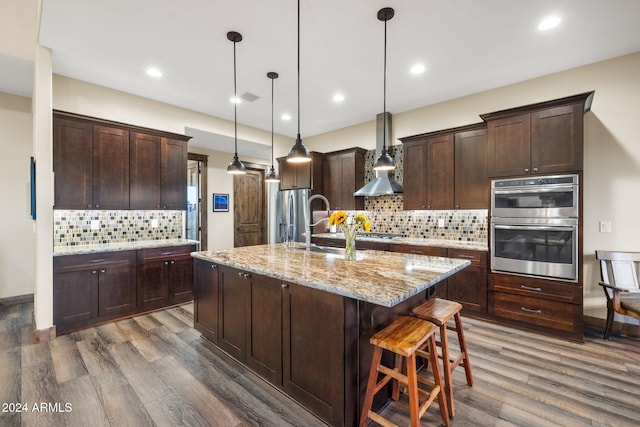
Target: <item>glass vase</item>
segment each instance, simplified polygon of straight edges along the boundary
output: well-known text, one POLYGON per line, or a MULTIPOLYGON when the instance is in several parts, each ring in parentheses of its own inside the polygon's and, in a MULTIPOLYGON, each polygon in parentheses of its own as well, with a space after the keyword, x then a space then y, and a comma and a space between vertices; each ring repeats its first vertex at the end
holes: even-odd
POLYGON ((356 261, 355 233, 356 235, 355 230, 350 230, 346 229, 344 230, 345 238, 345 261, 356 261))

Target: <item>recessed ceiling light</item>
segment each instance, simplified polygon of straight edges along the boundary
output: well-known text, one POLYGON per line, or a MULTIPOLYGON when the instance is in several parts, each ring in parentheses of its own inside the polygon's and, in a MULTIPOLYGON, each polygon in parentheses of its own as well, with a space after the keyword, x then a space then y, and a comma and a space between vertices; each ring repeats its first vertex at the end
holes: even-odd
POLYGON ((285 121, 290 121, 291 119, 291 115, 287 113, 283 113, 285 114, 282 114, 281 119, 285 121))
POLYGON ((242 103, 242 99, 239 97, 231 97, 230 100, 231 103, 239 104, 242 103))
POLYGON ((333 96, 333 101, 337 103, 339 103, 343 102, 345 98, 343 94, 338 93, 333 96))
POLYGON ((424 72, 425 72, 426 68, 424 65, 420 64, 415 64, 417 65, 412 66, 411 70, 410 70, 412 74, 420 74, 424 72))
POLYGON ((158 69, 154 67, 151 67, 146 70, 146 72, 147 74, 152 77, 156 77, 157 78, 162 77, 162 72, 158 69))
POLYGON ((557 26, 561 22, 561 18, 557 16, 553 16, 551 17, 545 18, 538 26, 538 30, 543 31, 545 31, 553 28, 557 26))

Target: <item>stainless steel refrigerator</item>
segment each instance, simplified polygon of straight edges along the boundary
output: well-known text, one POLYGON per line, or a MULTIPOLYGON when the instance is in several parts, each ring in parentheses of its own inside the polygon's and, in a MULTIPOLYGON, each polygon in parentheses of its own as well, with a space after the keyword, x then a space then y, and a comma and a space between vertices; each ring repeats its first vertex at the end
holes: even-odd
POLYGON ((305 218, 307 218, 308 201, 310 190, 306 189, 288 190, 278 191, 277 185, 273 185, 269 190, 269 243, 276 243, 290 241, 304 242, 305 222, 305 218))

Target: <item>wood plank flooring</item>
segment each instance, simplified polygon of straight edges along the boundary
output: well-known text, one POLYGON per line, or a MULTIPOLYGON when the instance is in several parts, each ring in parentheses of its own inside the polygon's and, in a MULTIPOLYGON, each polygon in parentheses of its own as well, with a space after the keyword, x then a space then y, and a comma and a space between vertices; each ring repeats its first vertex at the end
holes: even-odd
MULTIPOLYGON (((192 327, 193 305, 189 304, 88 329, 56 338, 48 343, 32 344, 31 303, 0 307, 0 426, 321 426, 325 425, 304 409, 202 339, 192 327), (19 413, 7 405, 18 402, 27 403, 27 410, 19 413)), ((640 339, 613 336, 610 341, 601 340, 600 332, 585 330, 585 344, 572 343, 471 318, 463 318, 475 383, 468 388, 462 368, 454 373, 456 413, 451 426, 640 426, 640 339)), ((383 415, 400 425, 408 425, 407 400, 405 396, 383 409, 383 415)), ((423 416, 422 425, 441 425, 436 404, 423 416)), ((449 339, 455 345, 455 336, 449 339)))

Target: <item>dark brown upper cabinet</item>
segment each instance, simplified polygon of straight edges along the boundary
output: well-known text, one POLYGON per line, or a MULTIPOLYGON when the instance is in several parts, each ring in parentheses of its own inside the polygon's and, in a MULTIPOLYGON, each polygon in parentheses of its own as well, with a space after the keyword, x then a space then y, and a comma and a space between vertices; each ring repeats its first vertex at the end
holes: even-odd
POLYGON ((190 137, 68 113, 55 111, 53 118, 53 139, 55 183, 55 209, 161 209, 186 210, 187 141, 190 137))
POLYGON ((404 167, 403 182, 404 189, 403 206, 405 210, 484 209, 489 207, 489 182, 487 174, 486 153, 486 125, 481 123, 402 138, 404 167))
POLYGON ((280 180, 279 187, 280 190, 302 189, 312 189, 314 193, 321 193, 323 182, 323 153, 311 152, 312 160, 306 163, 293 163, 287 162, 286 157, 281 157, 277 159, 279 167, 280 180))
POLYGON ((353 210, 360 210, 364 209, 364 196, 357 197, 352 194, 364 185, 364 172, 365 156, 366 150, 358 147, 325 154, 324 169, 324 181, 323 186, 325 195, 329 201, 332 209, 353 210))
POLYGON ((583 167, 583 116, 590 108, 594 92, 589 92, 569 97, 481 115, 487 123, 488 159, 488 171, 490 177, 517 176, 532 174, 544 174, 582 171, 583 167))

